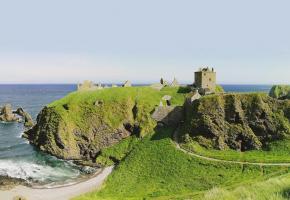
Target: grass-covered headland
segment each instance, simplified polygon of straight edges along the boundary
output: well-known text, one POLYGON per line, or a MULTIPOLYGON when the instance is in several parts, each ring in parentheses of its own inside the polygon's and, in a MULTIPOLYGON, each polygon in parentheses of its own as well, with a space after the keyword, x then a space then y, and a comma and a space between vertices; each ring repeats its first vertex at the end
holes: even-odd
POLYGON ((289 156, 290 144, 289 139, 290 131, 290 101, 272 98, 265 94, 256 93, 246 94, 222 94, 222 88, 218 89, 221 93, 205 96, 190 103, 191 94, 189 88, 175 87, 166 87, 159 91, 148 87, 130 87, 128 88, 114 88, 92 91, 74 92, 64 98, 54 102, 44 108, 38 117, 36 126, 31 130, 26 135, 32 143, 44 151, 62 158, 68 159, 81 160, 83 164, 93 164, 105 166, 115 165, 114 171, 108 178, 100 190, 78 197, 77 200, 105 199, 267 199, 288 199, 290 183, 289 166, 267 166, 229 163, 212 161, 195 157, 178 149, 172 137, 178 123, 180 127, 178 137, 181 147, 187 151, 224 160, 277 163, 290 162, 289 156), (157 123, 151 116, 161 104, 165 106, 168 102, 161 98, 167 95, 171 96, 170 107, 183 108, 177 110, 182 112, 183 118, 175 124, 157 123))

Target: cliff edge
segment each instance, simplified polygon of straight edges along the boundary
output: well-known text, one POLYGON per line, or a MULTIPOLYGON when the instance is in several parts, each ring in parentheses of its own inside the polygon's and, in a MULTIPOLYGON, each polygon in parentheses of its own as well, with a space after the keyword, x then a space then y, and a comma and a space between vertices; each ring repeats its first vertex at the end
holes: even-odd
POLYGON ((222 150, 231 149, 243 151, 261 149, 267 146, 268 142, 289 138, 290 134, 290 100, 281 101, 274 99, 263 93, 258 93, 242 94, 234 93, 232 94, 225 94, 205 96, 195 101, 191 104, 186 104, 186 113, 185 122, 182 127, 183 131, 183 141, 185 142, 196 141, 204 147, 222 150))
POLYGON ((52 103, 44 108, 39 114, 37 118, 37 124, 23 135, 33 144, 38 148, 43 151, 63 159, 86 161, 93 163, 100 154, 102 149, 112 146, 122 140, 133 135, 139 138, 143 137, 147 134, 153 133, 157 123, 151 116, 152 112, 160 103, 164 95, 170 95, 172 98, 172 106, 183 104, 185 96, 178 87, 174 88, 164 88, 160 92, 148 87, 133 87, 129 88, 110 88, 102 90, 74 92, 63 98, 52 103))

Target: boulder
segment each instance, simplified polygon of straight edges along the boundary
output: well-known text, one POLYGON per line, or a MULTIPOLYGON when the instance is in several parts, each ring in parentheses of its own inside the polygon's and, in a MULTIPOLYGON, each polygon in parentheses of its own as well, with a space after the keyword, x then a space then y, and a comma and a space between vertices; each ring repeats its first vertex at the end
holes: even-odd
POLYGON ((18 108, 14 113, 18 114, 19 116, 23 117, 24 121, 24 126, 27 127, 32 127, 34 124, 33 120, 29 113, 25 112, 22 108, 18 108))
POLYGON ((19 121, 19 118, 13 114, 12 110, 12 106, 10 104, 6 104, 1 110, 0 117, 0 121, 8 122, 12 122, 19 121))
POLYGON ((28 184, 25 180, 17 178, 13 178, 6 176, 0 175, 0 190, 9 190, 13 188, 18 185, 23 185, 28 186, 28 184))

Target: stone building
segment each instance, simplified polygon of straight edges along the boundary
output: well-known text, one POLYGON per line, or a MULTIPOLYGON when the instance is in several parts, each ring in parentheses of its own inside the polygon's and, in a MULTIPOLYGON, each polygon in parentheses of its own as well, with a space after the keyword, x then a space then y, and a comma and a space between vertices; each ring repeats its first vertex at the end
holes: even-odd
POLYGON ((195 72, 195 86, 203 91, 205 92, 203 93, 211 93, 215 92, 216 84, 216 73, 212 67, 211 69, 207 67, 208 68, 202 68, 198 70, 200 71, 195 72))
POLYGON ((103 88, 101 84, 99 83, 100 84, 95 84, 94 82, 87 80, 86 80, 82 83, 77 85, 77 90, 80 91, 92 90, 101 89, 103 88))

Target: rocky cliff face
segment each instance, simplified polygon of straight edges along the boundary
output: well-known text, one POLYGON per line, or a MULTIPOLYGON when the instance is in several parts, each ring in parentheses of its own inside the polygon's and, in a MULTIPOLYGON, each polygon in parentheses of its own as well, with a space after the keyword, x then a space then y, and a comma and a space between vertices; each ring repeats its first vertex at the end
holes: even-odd
MULTIPOLYGON (((113 126, 105 122, 103 118, 104 114, 95 115, 92 113, 84 111, 83 116, 82 125, 70 121, 66 119, 53 107, 45 107, 40 113, 37 118, 37 124, 30 130, 25 133, 24 137, 28 138, 31 143, 37 146, 41 150, 56 156, 60 158, 67 159, 89 161, 94 161, 101 149, 112 145, 129 136, 134 133, 133 114, 132 110, 134 106, 133 102, 128 102, 128 105, 124 106, 123 111, 124 120, 116 127, 113 126)), ((88 107, 97 107, 102 105, 93 105, 88 107)), ((120 114, 116 109, 116 115, 120 114)))
POLYGON ((264 94, 225 94, 221 95, 211 95, 195 101, 191 104, 186 104, 186 120, 183 127, 184 135, 183 140, 192 139, 196 141, 203 146, 209 148, 219 149, 223 150, 228 148, 243 151, 255 149, 260 149, 267 146, 267 143, 276 140, 286 138, 290 136, 290 126, 289 122, 290 118, 290 100, 279 101, 264 94))
POLYGON ((185 95, 179 92, 179 88, 165 88, 164 90, 158 91, 148 87, 129 87, 125 88, 113 88, 101 90, 78 92, 72 93, 64 98, 54 102, 43 109, 38 115, 36 125, 30 130, 25 133, 24 137, 28 138, 30 142, 43 151, 63 159, 68 159, 84 161, 85 165, 91 162, 95 162, 96 158, 101 152, 102 149, 112 146, 124 138, 133 135, 137 135, 137 137, 143 137, 147 134, 153 133, 157 123, 151 116, 152 113, 164 95, 170 95, 172 98, 173 105, 181 105, 184 101, 185 95))

